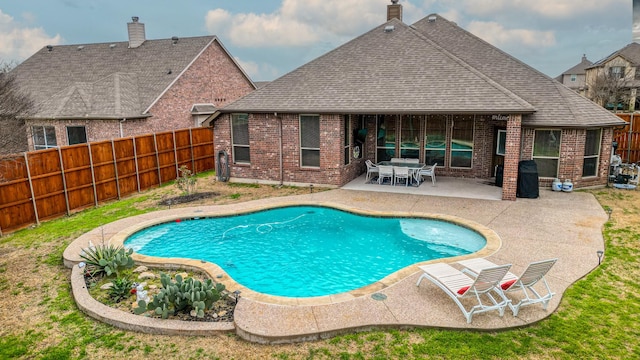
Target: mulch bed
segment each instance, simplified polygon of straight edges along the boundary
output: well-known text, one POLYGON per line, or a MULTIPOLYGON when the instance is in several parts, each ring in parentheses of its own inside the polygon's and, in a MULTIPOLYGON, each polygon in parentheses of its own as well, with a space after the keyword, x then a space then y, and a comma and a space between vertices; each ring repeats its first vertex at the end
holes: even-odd
POLYGON ((211 198, 219 195, 219 193, 213 192, 199 192, 186 195, 182 195, 164 199, 158 203, 162 206, 168 206, 186 203, 211 198))

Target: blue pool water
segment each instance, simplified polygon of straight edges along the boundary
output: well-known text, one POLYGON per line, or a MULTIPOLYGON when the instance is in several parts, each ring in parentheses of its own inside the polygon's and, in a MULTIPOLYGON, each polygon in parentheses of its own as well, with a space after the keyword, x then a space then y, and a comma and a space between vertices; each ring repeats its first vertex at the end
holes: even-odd
POLYGON ((288 297, 306 297, 327 295, 349 291, 371 284, 394 272, 412 264, 433 259, 451 257, 476 252, 485 246, 486 239, 474 231, 448 222, 426 219, 369 217, 325 207, 305 206, 293 206, 234 216, 185 220, 161 224, 139 231, 126 240, 125 246, 145 255, 160 257, 174 257, 204 260, 219 265, 237 282, 257 292, 288 297))

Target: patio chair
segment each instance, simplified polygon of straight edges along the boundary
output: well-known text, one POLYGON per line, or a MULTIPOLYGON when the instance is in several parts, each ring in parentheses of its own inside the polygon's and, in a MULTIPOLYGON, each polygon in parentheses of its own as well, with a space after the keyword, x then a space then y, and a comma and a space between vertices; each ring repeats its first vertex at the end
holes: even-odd
MULTIPOLYGON (((502 296, 497 299, 490 293, 495 290, 511 266, 510 264, 482 269, 475 278, 473 278, 445 263, 437 263, 427 265, 419 266, 423 273, 417 281, 416 286, 419 286, 422 279, 428 279, 443 290, 446 294, 450 296, 462 311, 468 323, 471 323, 474 314, 497 310, 502 317, 509 300, 502 296), (475 298, 478 303, 467 310, 460 300, 465 298, 475 298), (491 305, 482 301, 483 295, 491 301, 491 305)), ((499 290, 497 294, 502 294, 499 290)))
POLYGON ((415 179, 419 185, 420 181, 421 182, 423 176, 427 176, 431 177, 432 182, 432 186, 435 186, 436 180, 435 172, 437 164, 438 163, 435 163, 431 166, 425 165, 423 168, 418 171, 415 172, 415 179))
POLYGON ((382 185, 387 177, 390 181, 391 185, 393 185, 394 181, 394 175, 393 166, 382 165, 378 165, 378 183, 382 185))
POLYGON ((373 180, 374 175, 377 175, 379 171, 378 166, 374 164, 373 163, 372 161, 367 159, 365 163, 367 167, 367 172, 366 176, 365 183, 369 182, 373 180))
POLYGON ((403 162, 403 159, 401 158, 391 158, 391 160, 390 161, 394 163, 399 163, 403 162))
POLYGON ((419 163, 419 159, 415 158, 404 158, 403 161, 407 163, 410 163, 415 164, 419 163))
POLYGON ((398 184, 398 180, 400 180, 404 179, 405 185, 406 186, 408 186, 409 182, 409 168, 407 167, 402 167, 395 166, 393 167, 394 177, 394 182, 393 180, 394 185, 398 184))
MULTIPOLYGON (((551 259, 530 263, 523 273, 519 277, 508 271, 502 280, 499 288, 503 293, 512 292, 514 293, 522 291, 522 297, 518 303, 514 304, 511 300, 508 305, 512 311, 514 316, 517 316, 519 309, 523 306, 539 303, 541 303, 546 311, 548 304, 554 295, 544 277, 555 263, 558 259, 551 259), (546 290, 546 294, 542 295, 532 287, 541 280, 546 290)), ((473 275, 478 274, 482 269, 497 266, 494 263, 483 258, 477 258, 458 262, 458 263, 465 267, 473 275)))

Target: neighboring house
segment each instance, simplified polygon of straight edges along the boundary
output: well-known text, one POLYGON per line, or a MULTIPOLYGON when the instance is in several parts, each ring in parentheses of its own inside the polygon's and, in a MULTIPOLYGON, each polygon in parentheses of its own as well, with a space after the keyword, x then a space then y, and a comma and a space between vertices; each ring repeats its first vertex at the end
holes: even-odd
POLYGON ((640 93, 637 92, 640 87, 640 44, 633 42, 623 48, 596 62, 591 66, 586 68, 586 84, 588 88, 587 97, 593 100, 603 106, 611 110, 633 111, 640 108, 640 93))
POLYGON ((607 184, 613 127, 625 123, 608 111, 438 15, 433 14, 408 27, 398 16, 324 55, 273 81, 267 85, 224 107, 204 122, 214 127, 216 150, 228 151, 231 178, 243 181, 258 181, 267 183, 343 185, 365 172, 365 158, 377 162, 395 157, 418 158, 421 162, 438 165, 437 175, 487 179, 494 177, 498 165, 503 166, 503 199, 515 200, 519 160, 536 160, 541 185, 550 185, 554 178, 571 179, 576 187, 607 184))
POLYGON ((580 63, 567 70, 557 77, 556 80, 573 90, 580 94, 584 96, 586 95, 586 69, 594 64, 586 58, 586 55, 583 55, 580 63))
POLYGON ((135 16, 128 25, 129 41, 123 42, 57 46, 46 46, 12 70, 20 87, 31 94, 38 108, 37 113, 27 119, 29 148, 35 150, 162 131, 200 126, 203 120, 218 108, 254 90, 256 86, 215 36, 146 40, 144 26, 135 16))

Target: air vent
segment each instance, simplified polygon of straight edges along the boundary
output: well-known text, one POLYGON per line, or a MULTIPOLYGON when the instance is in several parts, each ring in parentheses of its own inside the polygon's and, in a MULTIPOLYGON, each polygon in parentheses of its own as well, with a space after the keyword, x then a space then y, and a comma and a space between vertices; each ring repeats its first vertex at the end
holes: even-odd
POLYGON ((46 47, 50 53, 53 49, 53 46, 51 45, 47 45, 46 47))
POLYGON ((428 17, 428 22, 435 22, 437 18, 437 16, 433 15, 432 15, 428 17))
POLYGON ((395 26, 391 25, 384 27, 384 32, 388 32, 387 33, 391 32, 395 30, 395 26))
POLYGON ((79 51, 85 48, 83 47, 85 46, 80 45, 82 46, 78 46, 77 49, 79 51))
POLYGON ((112 49, 116 47, 116 44, 111 44, 108 46, 112 49))

